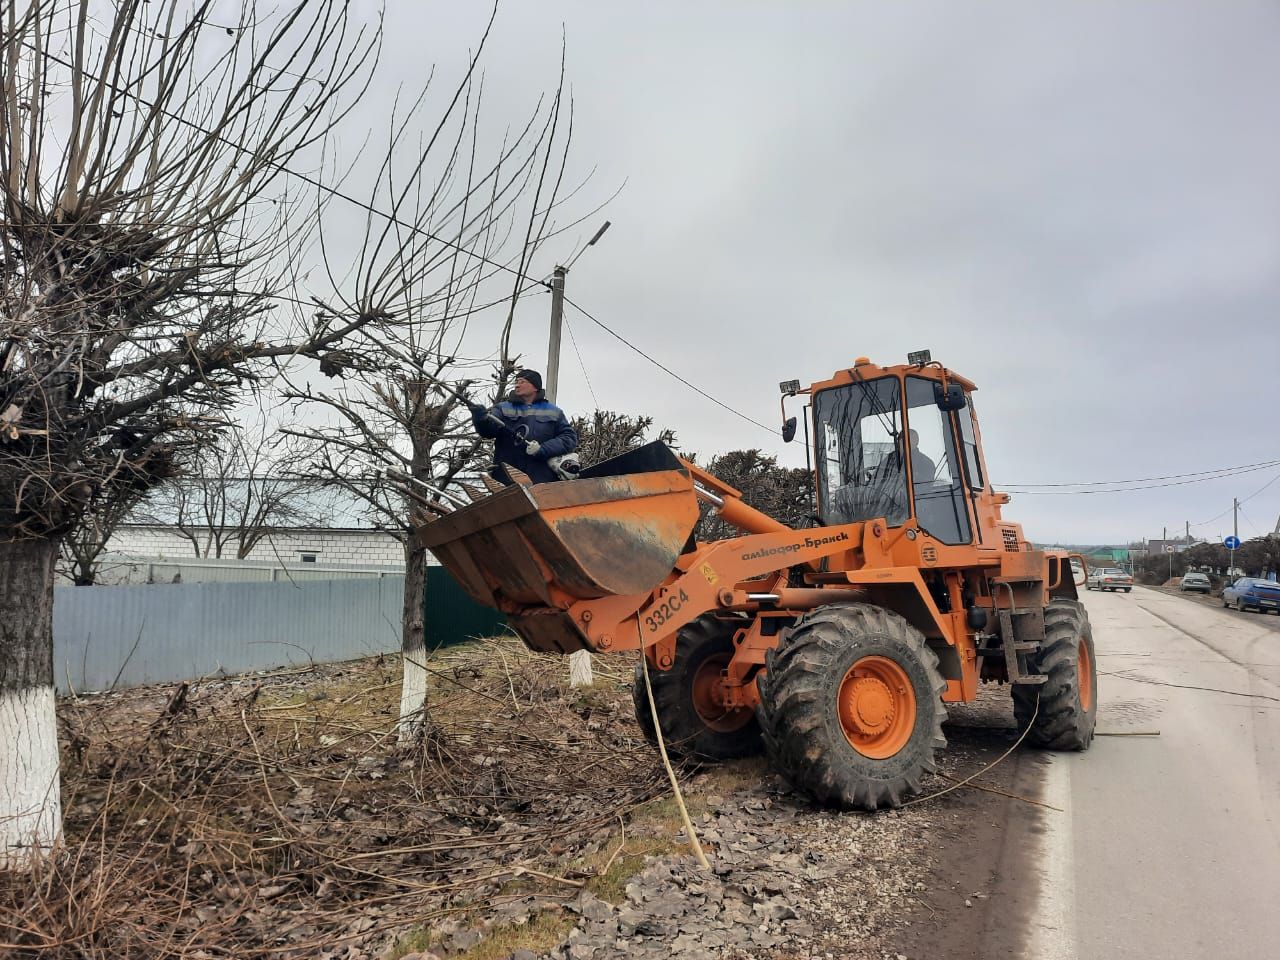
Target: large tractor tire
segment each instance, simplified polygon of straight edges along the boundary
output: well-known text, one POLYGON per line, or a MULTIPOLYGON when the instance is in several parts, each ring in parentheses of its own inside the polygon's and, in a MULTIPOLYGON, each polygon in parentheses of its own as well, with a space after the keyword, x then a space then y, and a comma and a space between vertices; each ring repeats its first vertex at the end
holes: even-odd
POLYGON ((767 659, 767 673, 759 679, 761 724, 766 750, 775 768, 795 786, 820 802, 842 808, 869 810, 898 806, 920 791, 924 774, 936 771, 936 752, 946 745, 941 726, 947 714, 940 697, 945 687, 936 655, 926 644, 923 635, 895 613, 863 602, 825 606, 804 615, 767 659))
POLYGON ((1026 738, 1031 745, 1054 750, 1086 750, 1090 745, 1095 730, 1097 678, 1094 645, 1087 612, 1078 601, 1066 599, 1050 600, 1045 612, 1045 640, 1040 651, 1029 657, 1031 669, 1048 677, 1040 686, 1014 685, 1012 691, 1015 718, 1020 730, 1030 728, 1026 738))
MULTIPOLYGON (((754 711, 748 708, 726 709, 720 699, 721 673, 728 665, 734 652, 733 636, 747 621, 720 620, 708 613, 678 631, 674 663, 669 670, 658 670, 650 666, 648 672, 665 746, 670 753, 707 760, 724 760, 759 754, 762 749, 759 724, 754 711)), ((657 740, 642 665, 636 665, 633 699, 637 719, 647 739, 656 744, 657 740)))

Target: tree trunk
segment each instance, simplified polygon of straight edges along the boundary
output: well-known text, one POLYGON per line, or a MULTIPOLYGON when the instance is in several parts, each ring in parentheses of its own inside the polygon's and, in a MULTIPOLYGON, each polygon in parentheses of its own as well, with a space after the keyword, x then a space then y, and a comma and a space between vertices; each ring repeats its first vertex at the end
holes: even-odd
POLYGON ((421 728, 425 714, 427 690, 426 651, 424 636, 423 609, 426 572, 426 551, 411 538, 405 545, 406 567, 402 614, 402 651, 403 673, 398 735, 400 742, 411 740, 421 728))
POLYGON ((20 866, 33 851, 49 849, 58 839, 61 829, 59 761, 53 680, 52 633, 54 567, 61 545, 55 540, 19 540, 0 543, 0 868, 20 866))
POLYGON ((569 658, 570 670, 570 687, 588 687, 593 685, 593 673, 591 657, 589 652, 585 650, 580 650, 572 653, 569 658))

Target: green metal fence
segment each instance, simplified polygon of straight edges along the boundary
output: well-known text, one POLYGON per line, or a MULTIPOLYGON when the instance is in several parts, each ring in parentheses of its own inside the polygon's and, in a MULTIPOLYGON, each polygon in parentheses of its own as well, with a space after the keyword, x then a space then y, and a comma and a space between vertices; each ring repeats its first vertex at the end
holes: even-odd
POLYGON ((506 618, 498 611, 474 602, 444 567, 427 567, 423 608, 424 639, 428 650, 432 651, 477 637, 495 636, 505 632, 506 618))

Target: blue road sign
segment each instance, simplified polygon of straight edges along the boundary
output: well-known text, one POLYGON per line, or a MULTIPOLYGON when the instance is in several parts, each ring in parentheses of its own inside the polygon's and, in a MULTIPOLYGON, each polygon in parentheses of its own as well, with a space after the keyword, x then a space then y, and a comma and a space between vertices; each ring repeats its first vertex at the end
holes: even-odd
POLYGON ((1237 536, 1227 536, 1223 542, 1226 547, 1231 550, 1239 549, 1241 542, 1237 536))

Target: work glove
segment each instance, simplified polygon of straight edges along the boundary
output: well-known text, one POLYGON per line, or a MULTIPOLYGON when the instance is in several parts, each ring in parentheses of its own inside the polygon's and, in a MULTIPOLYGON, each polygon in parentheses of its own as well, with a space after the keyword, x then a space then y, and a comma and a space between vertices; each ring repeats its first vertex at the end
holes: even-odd
POLYGON ((484 416, 487 412, 487 408, 482 405, 472 402, 468 402, 467 406, 473 417, 474 418, 479 418, 484 416))
POLYGON ((528 441, 525 448, 526 452, 529 456, 537 456, 541 449, 540 443, 535 440, 531 441, 528 441))
POLYGON ((581 464, 576 454, 571 453, 562 456, 549 458, 547 463, 560 478, 567 480, 577 479, 581 471, 581 464))

